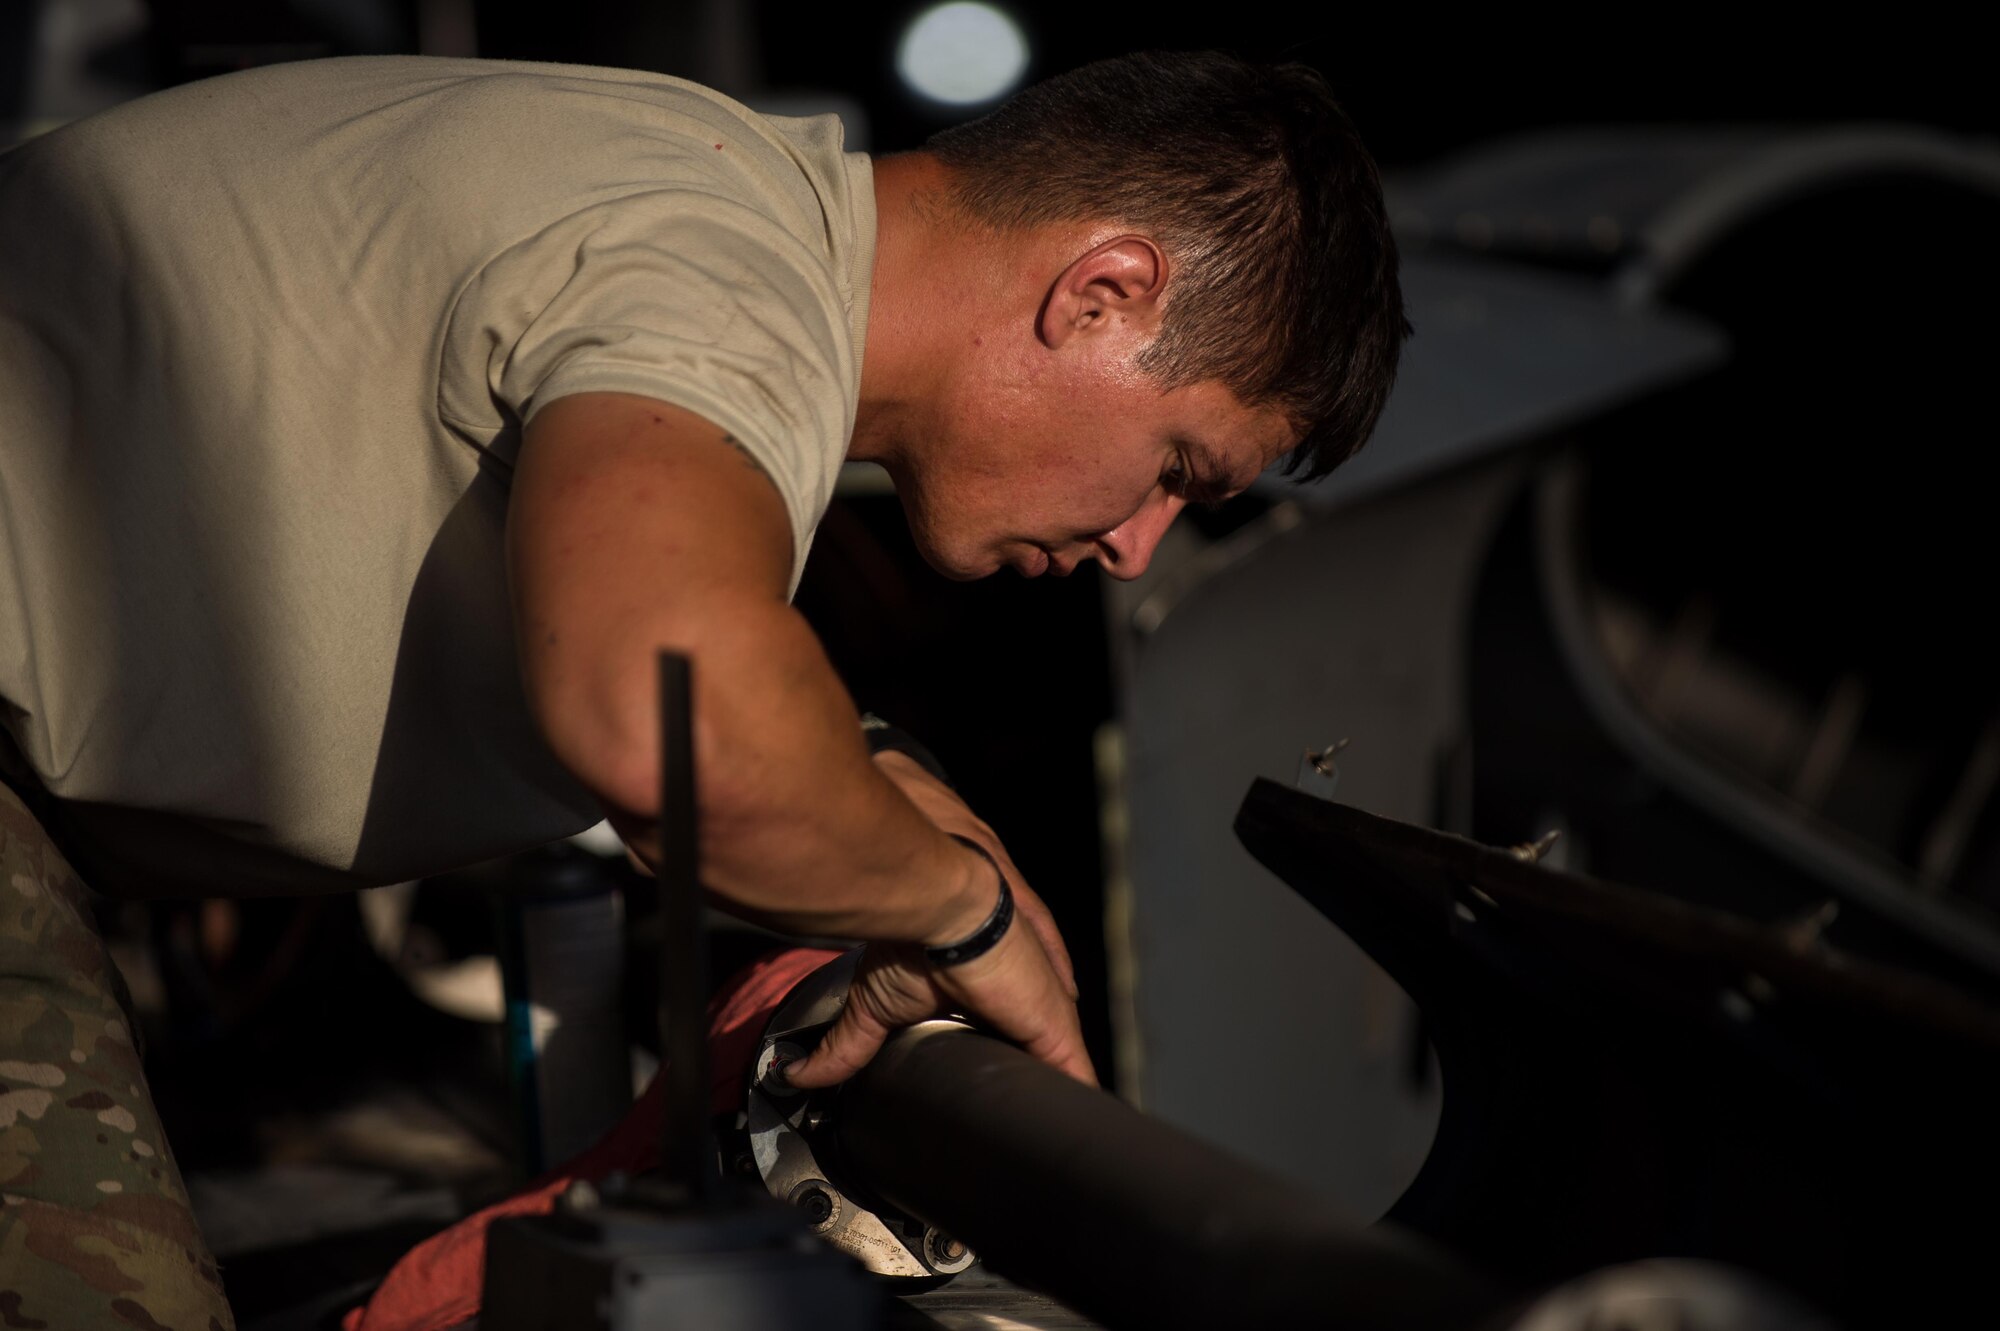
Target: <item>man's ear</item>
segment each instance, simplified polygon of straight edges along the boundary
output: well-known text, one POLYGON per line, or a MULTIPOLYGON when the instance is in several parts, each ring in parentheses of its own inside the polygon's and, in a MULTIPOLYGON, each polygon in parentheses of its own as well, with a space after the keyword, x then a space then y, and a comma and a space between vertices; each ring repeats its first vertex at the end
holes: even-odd
POLYGON ((1054 350, 1076 336, 1109 331, 1122 325, 1137 325, 1139 331, 1148 331, 1157 324, 1168 274, 1167 260, 1157 244, 1143 235, 1127 234, 1104 241, 1071 262, 1053 282, 1039 316, 1038 335, 1043 344, 1054 350))

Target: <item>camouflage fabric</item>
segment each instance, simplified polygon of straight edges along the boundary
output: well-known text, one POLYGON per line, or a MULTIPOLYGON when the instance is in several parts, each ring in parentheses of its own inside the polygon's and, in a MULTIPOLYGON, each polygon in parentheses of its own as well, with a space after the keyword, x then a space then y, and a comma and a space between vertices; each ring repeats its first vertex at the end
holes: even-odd
POLYGON ((92 920, 87 891, 15 793, 0 784, 0 1331, 94 1331, 99 1328, 187 1331, 234 1331, 218 1273, 198 1230, 145 1083, 121 985, 92 920))

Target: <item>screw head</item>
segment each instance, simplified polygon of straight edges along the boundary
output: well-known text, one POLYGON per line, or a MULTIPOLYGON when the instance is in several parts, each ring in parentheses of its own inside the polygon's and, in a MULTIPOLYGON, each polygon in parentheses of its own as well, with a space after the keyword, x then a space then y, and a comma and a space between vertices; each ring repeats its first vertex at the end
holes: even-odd
POLYGON ((925 1230, 921 1243, 922 1255, 927 1265, 940 1274, 953 1275, 967 1269, 973 1262, 973 1254, 964 1243, 938 1229, 930 1228, 925 1230))
POLYGON ((807 1179, 792 1190, 788 1200, 803 1212, 809 1223, 817 1230, 823 1230, 831 1224, 838 1212, 838 1201, 824 1182, 816 1179, 807 1179))
POLYGON ((788 1098, 799 1094, 785 1079, 784 1070, 787 1065, 804 1057, 805 1051, 797 1045, 786 1041, 776 1041, 760 1056, 756 1079, 757 1088, 768 1096, 779 1099, 788 1098))

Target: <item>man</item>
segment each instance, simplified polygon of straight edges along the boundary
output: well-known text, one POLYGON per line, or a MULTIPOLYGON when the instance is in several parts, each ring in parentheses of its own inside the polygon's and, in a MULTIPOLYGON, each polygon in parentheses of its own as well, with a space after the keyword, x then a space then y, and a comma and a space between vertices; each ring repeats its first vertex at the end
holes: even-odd
POLYGON ((228 1311, 165 1148, 80 882, 109 893, 316 892, 406 879, 557 838, 607 816, 643 860, 656 857, 656 651, 692 656, 704 879, 720 905, 781 929, 871 943, 847 1016, 790 1078, 813 1087, 849 1076, 893 1028, 949 1007, 972 1011, 1056 1067, 1089 1081, 1061 939, 989 828, 903 754, 868 755, 853 707, 789 598, 843 458, 886 467, 926 559, 951 576, 1066 574, 1088 559, 1133 578, 1183 505, 1232 495, 1278 459, 1318 475, 1361 445, 1388 392, 1405 329, 1376 170, 1319 78, 1297 66, 1263 71, 1217 55, 1144 55, 1075 70, 902 158, 844 154, 834 119, 768 120, 708 91, 649 73, 388 57, 272 67, 174 89, 66 128, 0 157, 0 846, 19 910, 0 912, 0 1306, 7 1324, 228 1326, 228 1311))

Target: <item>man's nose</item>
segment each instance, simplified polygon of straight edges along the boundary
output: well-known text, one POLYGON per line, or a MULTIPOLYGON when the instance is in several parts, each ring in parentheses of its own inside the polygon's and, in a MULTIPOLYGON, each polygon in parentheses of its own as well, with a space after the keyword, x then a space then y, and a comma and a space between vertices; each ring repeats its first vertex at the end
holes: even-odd
POLYGON ((1183 498, 1161 492, 1123 524, 1096 539, 1098 561, 1109 575, 1122 580, 1136 579, 1146 570, 1160 541, 1186 502, 1183 498))

